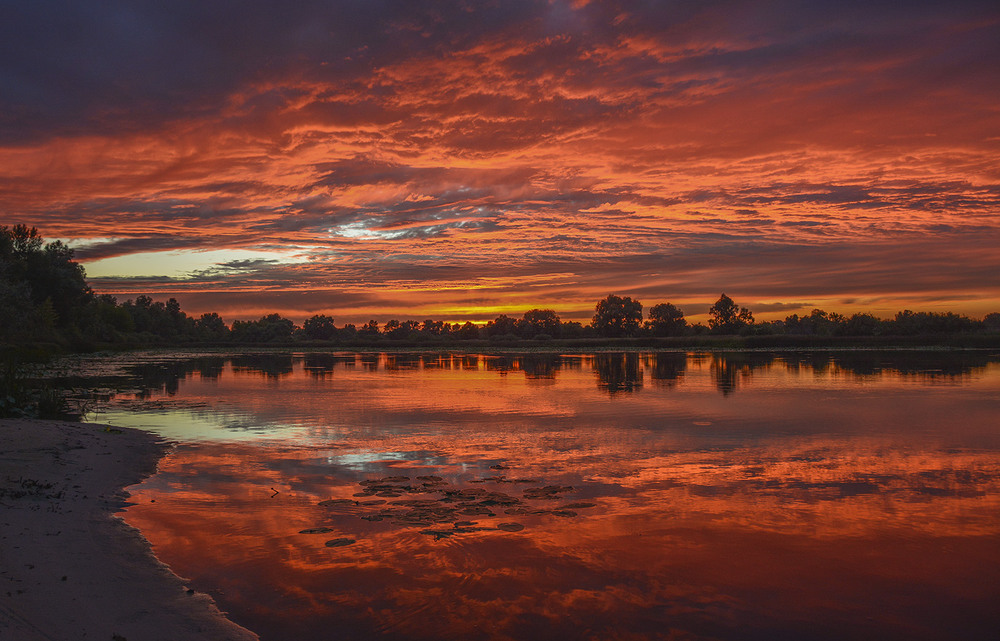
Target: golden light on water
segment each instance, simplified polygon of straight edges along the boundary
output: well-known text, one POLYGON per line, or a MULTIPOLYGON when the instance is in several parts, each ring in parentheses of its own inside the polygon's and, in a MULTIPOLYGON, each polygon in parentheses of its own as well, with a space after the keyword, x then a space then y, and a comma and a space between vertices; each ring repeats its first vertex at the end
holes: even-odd
POLYGON ((311 636, 332 626, 372 638, 424 638, 429 624, 437 638, 542 638, 553 630, 627 631, 640 639, 663 632, 736 639, 750 629, 803 635, 820 621, 842 636, 873 629, 884 635, 938 636, 945 628, 977 634, 987 627, 1000 545, 1000 449, 993 426, 1000 369, 986 354, 955 362, 945 355, 589 354, 571 355, 309 354, 244 357, 215 356, 178 367, 168 396, 154 390, 145 412, 107 414, 111 422, 149 426, 182 443, 161 463, 159 473, 134 489, 126 518, 149 538, 160 557, 221 600, 225 608, 251 629, 311 636))

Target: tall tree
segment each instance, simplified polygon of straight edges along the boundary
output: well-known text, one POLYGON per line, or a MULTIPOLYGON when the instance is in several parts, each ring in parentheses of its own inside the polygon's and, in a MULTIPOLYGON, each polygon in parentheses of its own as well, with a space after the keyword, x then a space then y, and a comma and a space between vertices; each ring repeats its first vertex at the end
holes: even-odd
POLYGON ((722 334, 736 333, 741 329, 754 323, 753 315, 747 308, 738 306, 730 297, 723 293, 720 298, 709 310, 710 318, 708 322, 714 332, 722 334))
POLYGON ((214 312, 205 313, 195 321, 195 334, 199 339, 206 340, 221 340, 228 337, 230 330, 220 315, 214 312))
POLYGON ((592 321, 594 329, 602 336, 612 337, 631 336, 637 332, 642 320, 642 304, 629 297, 620 297, 616 295, 610 295, 596 304, 596 312, 592 321))
POLYGON ((501 336, 516 333, 518 321, 503 314, 501 314, 493 320, 488 322, 485 327, 485 334, 490 337, 497 336, 501 336))
POLYGON ((333 318, 327 315, 317 314, 307 319, 303 325, 303 331, 308 338, 316 340, 331 340, 336 334, 336 329, 333 318))
POLYGON ((73 261, 73 250, 57 240, 43 245, 43 239, 35 228, 29 228, 24 225, 15 225, 14 227, 0 226, 0 263, 5 264, 4 276, 16 289, 18 282, 26 286, 28 295, 36 308, 54 311, 54 323, 60 327, 66 327, 76 322, 80 311, 93 299, 93 293, 87 284, 83 267, 73 261))
POLYGON ((532 309, 525 313, 522 319, 518 324, 519 332, 522 336, 530 338, 540 335, 547 335, 551 337, 558 337, 560 332, 561 327, 560 318, 553 310, 547 309, 532 309))
POLYGON ((652 306, 649 311, 649 318, 646 323, 646 327, 652 332, 654 336, 675 336, 684 334, 687 323, 682 310, 670 303, 663 303, 652 306))

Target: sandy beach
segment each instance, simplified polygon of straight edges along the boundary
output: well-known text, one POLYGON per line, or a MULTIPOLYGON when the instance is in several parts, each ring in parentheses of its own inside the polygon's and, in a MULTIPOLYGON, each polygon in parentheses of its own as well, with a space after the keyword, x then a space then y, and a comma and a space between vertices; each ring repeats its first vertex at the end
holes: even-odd
POLYGON ((7 641, 60 641, 87 639, 127 641, 254 640, 257 636, 227 619, 208 595, 189 590, 184 581, 156 559, 142 534, 113 515, 128 503, 125 488, 152 474, 165 448, 152 436, 141 431, 78 423, 26 420, 0 420, 0 639, 7 641))

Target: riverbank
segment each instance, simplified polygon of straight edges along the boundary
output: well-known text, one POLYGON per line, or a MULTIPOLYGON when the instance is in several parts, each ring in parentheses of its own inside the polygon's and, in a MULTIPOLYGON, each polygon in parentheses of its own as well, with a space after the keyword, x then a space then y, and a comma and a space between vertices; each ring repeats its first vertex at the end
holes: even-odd
POLYGON ((44 362, 56 356, 74 353, 121 352, 155 350, 196 350, 211 351, 260 350, 297 351, 489 353, 528 352, 550 353, 626 351, 781 351, 976 350, 1000 348, 1000 332, 968 332, 967 333, 863 336, 834 336, 785 334, 739 335, 702 334, 666 337, 641 336, 631 337, 524 338, 508 335, 489 338, 461 339, 446 335, 421 337, 415 340, 357 336, 346 340, 321 340, 292 339, 269 342, 209 341, 173 343, 162 341, 91 344, 70 349, 53 345, 0 345, 0 361, 29 362, 44 362))
POLYGON ((81 423, 0 419, 0 638, 21 641, 50 641, 66 639, 88 639, 128 641, 170 640, 253 641, 257 636, 225 618, 208 595, 190 591, 182 580, 156 559, 143 535, 113 515, 127 504, 125 488, 152 474, 166 447, 146 432, 81 423))

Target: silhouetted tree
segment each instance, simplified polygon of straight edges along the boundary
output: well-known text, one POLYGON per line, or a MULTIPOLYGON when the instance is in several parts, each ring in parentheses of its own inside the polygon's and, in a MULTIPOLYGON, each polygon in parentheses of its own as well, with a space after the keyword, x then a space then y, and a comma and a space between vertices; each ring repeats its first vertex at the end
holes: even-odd
POLYGON ((751 312, 745 307, 740 307, 729 297, 723 293, 720 298, 709 310, 710 318, 708 322, 710 327, 715 333, 726 334, 736 333, 748 326, 753 324, 754 320, 751 312))
POLYGON ((58 240, 45 244, 37 229, 19 225, 11 227, 0 225, 0 264, 4 265, 0 273, 0 279, 6 283, 1 292, 8 299, 0 302, 20 304, 19 312, 43 324, 51 323, 53 327, 66 328, 77 323, 85 306, 93 299, 93 293, 87 284, 83 267, 72 260, 74 251, 58 240), (32 301, 28 307, 20 296, 25 295, 32 301))
POLYGON ((317 314, 307 319, 303 325, 303 331, 306 337, 315 340, 332 340, 336 335, 337 331, 332 317, 321 314, 317 314))
POLYGON ((982 324, 984 329, 990 332, 996 332, 1000 331, 1000 312, 992 312, 983 317, 982 324))
POLYGON ((131 317, 123 307, 119 306, 115 296, 107 294, 96 295, 87 306, 78 312, 81 330, 88 336, 95 340, 112 343, 121 341, 135 329, 131 317))
POLYGON ((13 344, 27 342, 40 338, 37 334, 40 328, 41 321, 36 305, 32 302, 30 290, 27 283, 10 275, 11 270, 8 263, 0 263, 0 341, 13 344))
POLYGON ((787 334, 828 336, 841 333, 847 322, 847 318, 835 313, 828 313, 819 309, 813 309, 809 316, 801 317, 797 315, 792 315, 785 318, 782 329, 787 334))
POLYGON ((502 336, 510 334, 515 334, 517 330, 517 320, 502 314, 486 324, 485 331, 486 335, 490 337, 502 336))
POLYGON ((532 309, 525 313, 522 319, 518 324, 518 333, 527 338, 531 338, 541 335, 546 335, 550 337, 557 337, 560 335, 561 325, 559 316, 552 310, 546 309, 532 309))
POLYGON ((443 332, 443 328, 444 324, 443 321, 437 321, 430 319, 426 319, 422 324, 420 331, 425 334, 430 335, 441 335, 443 332))
POLYGON ((229 336, 229 328, 219 314, 214 312, 204 314, 195 321, 195 331, 198 338, 202 340, 223 340, 229 336))
POLYGON ((181 310, 178 301, 171 297, 166 303, 154 300, 147 295, 140 295, 134 300, 128 300, 122 306, 130 316, 136 332, 148 334, 150 338, 171 341, 189 338, 196 333, 196 323, 181 310))
POLYGON ((651 331, 654 336, 675 336, 682 335, 686 329, 687 323, 682 310, 670 303, 662 303, 653 306, 649 311, 649 317, 645 324, 647 329, 651 331))
POLYGON ((368 337, 376 337, 379 333, 379 324, 377 320, 370 320, 357 330, 358 335, 362 335, 368 337))
POLYGON ((973 321, 966 317, 949 312, 945 313, 923 312, 914 312, 910 310, 904 310, 897 313, 893 319, 888 322, 888 332, 898 335, 936 334, 957 333, 971 330, 974 326, 973 321))
POLYGON ((593 332, 593 328, 590 327, 586 328, 579 322, 575 321, 565 321, 560 323, 560 332, 559 336, 562 338, 580 338, 585 336, 587 331, 593 332))
POLYGON ((847 336, 875 336, 883 333, 884 322, 870 313, 856 313, 849 318, 846 319, 838 333, 847 336))
POLYGON ((453 332, 456 338, 463 340, 473 340, 480 337, 480 331, 479 327, 472 323, 467 321, 463 325, 453 332))
POLYGON ((403 337, 403 333, 400 329, 400 321, 396 319, 389 319, 384 325, 382 329, 383 334, 390 338, 396 339, 403 337))
POLYGON ((642 304, 628 297, 621 297, 614 295, 610 295, 596 304, 596 312, 592 321, 593 328, 602 336, 611 337, 631 336, 636 333, 642 320, 642 304))
POLYGON ((291 320, 282 317, 278 314, 269 314, 256 321, 234 321, 230 333, 231 339, 236 342, 265 343, 290 342, 295 326, 291 320))

